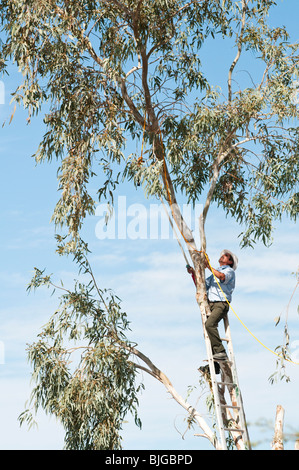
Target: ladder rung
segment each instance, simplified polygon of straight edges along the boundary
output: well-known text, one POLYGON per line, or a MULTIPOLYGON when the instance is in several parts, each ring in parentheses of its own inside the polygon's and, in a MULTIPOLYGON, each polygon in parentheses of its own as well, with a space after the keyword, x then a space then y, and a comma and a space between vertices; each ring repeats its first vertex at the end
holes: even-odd
POLYGON ((247 434, 246 423, 241 396, 241 392, 239 387, 234 355, 232 348, 232 340, 230 334, 228 318, 224 322, 225 330, 222 336, 226 336, 220 340, 225 342, 228 349, 227 353, 229 356, 226 361, 214 358, 213 354, 207 333, 204 327, 204 337, 206 342, 208 358, 203 362, 208 362, 211 376, 213 391, 215 395, 215 405, 217 426, 220 433, 221 447, 227 450, 227 446, 225 432, 234 433, 233 436, 237 435, 241 438, 247 441, 249 439, 247 434), (236 401, 232 399, 231 404, 222 404, 221 394, 229 392, 232 393, 236 393, 240 398, 236 397, 236 401), (223 376, 218 378, 221 380, 217 382, 216 373, 216 369, 214 372, 214 367, 217 362, 222 370, 222 372, 228 372, 223 376), (235 414, 235 418, 232 422, 224 417, 228 413, 231 415, 235 414), (230 425, 241 426, 239 427, 226 427, 230 425), (230 414, 228 409, 232 410, 230 414), (232 383, 228 381, 232 379, 232 383), (227 386, 227 390, 223 388, 227 386), (236 406, 232 404, 236 402, 236 406))
MULTIPOLYGON (((219 364, 233 364, 233 362, 228 360, 224 360, 226 361, 222 360, 218 359, 219 360, 215 359, 212 359, 213 362, 217 362, 219 364)), ((203 362, 210 362, 208 361, 210 360, 207 359, 203 360, 203 362)))
POLYGON ((232 428, 222 428, 226 431, 234 431, 244 433, 245 431, 244 429, 232 428))
POLYGON ((220 359, 212 358, 212 359, 214 362, 218 362, 220 364, 233 364, 233 361, 220 359))
POLYGON ((237 406, 222 404, 219 406, 226 408, 236 409, 240 410, 242 408, 238 406, 237 406))
POLYGON ((235 383, 221 382, 222 381, 216 383, 220 385, 232 386, 237 387, 237 384, 235 383))

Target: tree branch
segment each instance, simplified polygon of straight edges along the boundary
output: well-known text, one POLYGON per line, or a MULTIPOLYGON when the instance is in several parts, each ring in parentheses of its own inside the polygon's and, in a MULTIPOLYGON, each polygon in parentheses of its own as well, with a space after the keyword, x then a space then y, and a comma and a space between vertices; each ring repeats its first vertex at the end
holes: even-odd
POLYGON ((274 438, 272 444, 272 449, 275 450, 284 450, 283 439, 283 432, 284 414, 284 410, 282 406, 281 405, 277 405, 276 415, 275 426, 275 431, 274 438))
POLYGON ((144 125, 144 117, 140 114, 133 101, 129 95, 127 90, 126 83, 125 79, 123 79, 119 80, 122 96, 128 106, 136 121, 142 126, 144 125))
POLYGON ((242 23, 240 34, 238 40, 238 49, 237 54, 229 70, 228 81, 228 100, 230 104, 232 100, 232 88, 231 84, 232 80, 232 74, 235 67, 240 57, 242 50, 242 39, 244 31, 245 25, 246 14, 247 6, 247 2, 244 0, 242 0, 242 16, 241 25, 242 23))
POLYGON ((218 178, 219 177, 220 165, 223 161, 230 153, 234 146, 232 145, 224 152, 219 154, 213 166, 213 174, 210 185, 203 211, 200 217, 199 226, 201 241, 201 250, 206 251, 206 239, 204 227, 207 215, 213 196, 218 178))
POLYGON ((109 6, 112 4, 113 4, 116 6, 129 17, 132 15, 132 12, 128 9, 124 3, 117 0, 101 0, 109 6))
POLYGON ((175 400, 179 404, 184 408, 197 423, 203 431, 205 435, 216 449, 220 449, 220 445, 212 430, 210 428, 206 422, 197 410, 178 394, 170 381, 164 373, 160 370, 152 363, 148 357, 135 348, 122 343, 123 347, 129 351, 134 355, 143 361, 150 368, 148 369, 140 365, 136 365, 136 367, 140 368, 154 377, 158 380, 165 386, 167 390, 175 400))

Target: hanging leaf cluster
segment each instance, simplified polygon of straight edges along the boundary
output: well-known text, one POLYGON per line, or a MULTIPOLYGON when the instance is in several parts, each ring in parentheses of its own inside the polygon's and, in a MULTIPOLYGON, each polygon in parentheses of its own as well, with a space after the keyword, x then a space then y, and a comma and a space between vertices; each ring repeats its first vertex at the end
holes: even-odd
MULTIPOLYGON (((121 449, 121 433, 125 418, 129 413, 133 415, 136 425, 141 427, 141 422, 137 414, 138 394, 142 386, 136 384, 136 369, 129 357, 131 345, 126 336, 129 326, 126 314, 121 309, 119 299, 111 292, 98 287, 85 253, 81 250, 76 251, 75 258, 83 277, 92 279, 86 286, 83 282, 76 281, 72 289, 54 285, 52 278, 37 268, 28 288, 30 290, 45 286, 61 293, 59 307, 39 334, 37 341, 28 346, 28 358, 33 370, 32 379, 35 385, 32 391, 28 407, 19 417, 21 424, 25 422, 32 426, 34 422, 34 416, 41 407, 47 414, 55 416, 65 430, 65 448, 75 450, 121 449)), ((60 240, 60 246, 64 243, 60 240)))

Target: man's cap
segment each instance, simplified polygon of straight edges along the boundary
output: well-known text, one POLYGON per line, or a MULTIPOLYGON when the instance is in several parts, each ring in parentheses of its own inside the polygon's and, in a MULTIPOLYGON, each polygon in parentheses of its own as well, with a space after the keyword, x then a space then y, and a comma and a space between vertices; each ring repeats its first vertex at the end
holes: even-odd
POLYGON ((235 270, 237 269, 238 263, 238 259, 236 255, 234 254, 229 250, 223 250, 220 255, 220 257, 224 255, 224 254, 228 254, 232 257, 233 261, 233 266, 231 267, 235 270))

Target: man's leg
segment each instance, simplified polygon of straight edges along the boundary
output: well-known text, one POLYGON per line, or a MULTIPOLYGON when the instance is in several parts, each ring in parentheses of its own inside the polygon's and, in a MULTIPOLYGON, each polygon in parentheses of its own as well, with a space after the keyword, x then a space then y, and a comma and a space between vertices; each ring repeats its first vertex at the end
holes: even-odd
POLYGON ((219 335, 218 329, 218 325, 220 321, 224 318, 227 313, 229 309, 229 305, 225 302, 217 302, 215 303, 210 303, 211 314, 207 319, 205 325, 207 333, 209 337, 211 343, 212 353, 215 354, 224 353, 226 352, 219 335))

